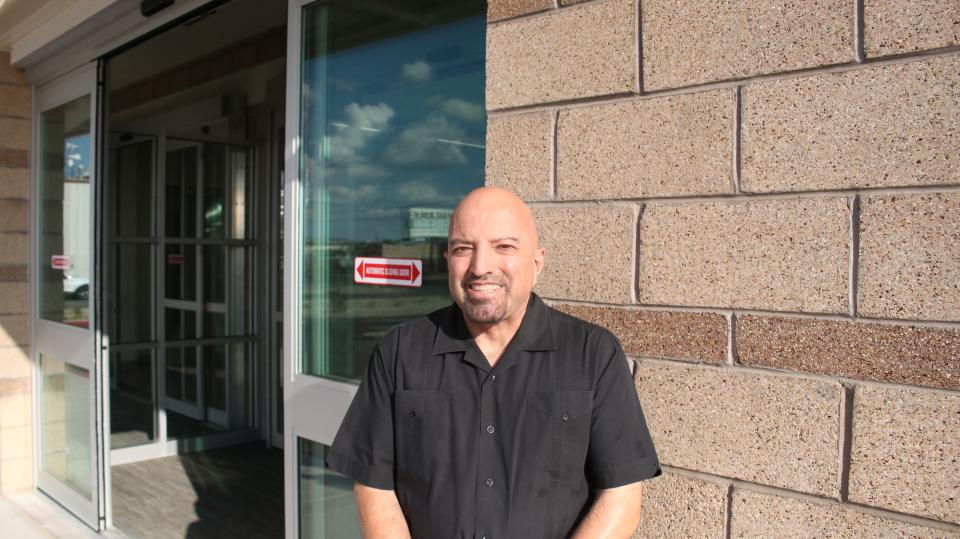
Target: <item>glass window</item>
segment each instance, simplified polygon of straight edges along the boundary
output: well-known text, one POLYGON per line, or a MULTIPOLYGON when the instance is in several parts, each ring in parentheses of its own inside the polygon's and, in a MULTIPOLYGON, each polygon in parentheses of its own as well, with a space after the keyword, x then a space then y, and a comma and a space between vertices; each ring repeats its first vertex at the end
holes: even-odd
POLYGON ((305 9, 303 54, 302 121, 302 313, 301 372, 343 379, 359 378, 377 339, 391 326, 450 303, 444 253, 448 218, 459 199, 483 183, 486 122, 484 103, 484 76, 485 2, 428 2, 403 0, 390 3, 390 10, 370 10, 357 3, 339 2, 316 3, 305 9), (421 261, 422 285, 414 287, 355 284, 355 265, 359 256, 421 261))
POLYGON ((115 150, 115 162, 112 170, 111 187, 114 200, 110 203, 115 212, 114 219, 110 222, 112 236, 125 237, 149 237, 153 235, 152 209, 153 205, 153 153, 154 143, 152 139, 121 146, 115 150))
POLYGON ((153 372, 153 350, 140 350, 110 354, 111 387, 110 408, 111 445, 112 449, 145 444, 154 440, 156 436, 155 408, 153 372))
POLYGON ((304 438, 298 438, 298 452, 299 536, 303 538, 315 538, 320 537, 345 539, 362 537, 359 529, 353 493, 353 480, 335 473, 325 467, 325 446, 304 438))
POLYGON ((90 388, 89 371, 44 354, 40 361, 42 379, 41 424, 42 469, 58 479, 88 500, 92 497, 91 485, 92 471, 90 388))
POLYGON ((91 289, 91 220, 91 181, 90 96, 85 96, 41 114, 39 125, 40 154, 40 239, 39 254, 40 288, 39 292, 40 316, 45 319, 89 328, 89 305, 88 296, 91 289))
POLYGON ((144 342, 153 340, 153 326, 152 279, 154 246, 146 244, 114 244, 113 249, 114 254, 112 279, 114 288, 111 298, 114 306, 110 313, 112 324, 111 340, 115 343, 144 342))

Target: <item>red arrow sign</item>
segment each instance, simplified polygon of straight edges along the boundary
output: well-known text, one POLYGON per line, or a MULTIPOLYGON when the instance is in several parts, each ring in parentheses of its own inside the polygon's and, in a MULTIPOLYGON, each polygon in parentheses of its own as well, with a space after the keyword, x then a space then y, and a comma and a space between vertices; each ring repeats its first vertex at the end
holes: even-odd
POLYGON ((354 280, 356 284, 368 284, 390 286, 421 287, 422 283, 422 260, 416 259, 399 259, 364 257, 356 257, 354 280))

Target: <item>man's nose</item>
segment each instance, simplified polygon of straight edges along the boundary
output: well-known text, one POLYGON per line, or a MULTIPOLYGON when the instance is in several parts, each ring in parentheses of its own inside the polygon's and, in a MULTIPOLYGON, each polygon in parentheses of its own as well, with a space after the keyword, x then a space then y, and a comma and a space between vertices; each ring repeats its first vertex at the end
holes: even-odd
POLYGON ((481 276, 492 272, 493 266, 492 254, 489 248, 484 246, 478 246, 473 251, 471 259, 470 270, 474 276, 481 276))

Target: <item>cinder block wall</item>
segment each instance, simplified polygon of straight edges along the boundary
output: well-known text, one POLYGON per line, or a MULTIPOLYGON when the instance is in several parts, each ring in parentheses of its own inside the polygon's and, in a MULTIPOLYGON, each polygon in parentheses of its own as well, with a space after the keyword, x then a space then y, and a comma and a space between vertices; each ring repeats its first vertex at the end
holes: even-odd
POLYGON ((960 10, 957 0, 723 0, 599 0, 559 6, 552 0, 492 0, 487 39, 488 183, 515 190, 535 208, 548 263, 537 290, 557 307, 612 329, 636 364, 636 385, 667 472, 648 485, 640 537, 773 537, 952 536, 960 532, 960 10))
POLYGON ((29 252, 28 226, 29 222, 29 180, 28 163, 30 92, 21 72, 11 66, 9 53, 0 52, 0 492, 7 493, 28 488, 32 485, 30 386, 28 275, 27 268, 29 252))

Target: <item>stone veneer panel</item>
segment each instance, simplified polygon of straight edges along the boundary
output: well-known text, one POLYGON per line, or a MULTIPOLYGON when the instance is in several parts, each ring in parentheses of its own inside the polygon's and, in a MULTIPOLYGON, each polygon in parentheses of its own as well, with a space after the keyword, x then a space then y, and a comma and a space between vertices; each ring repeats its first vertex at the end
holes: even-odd
MULTIPOLYGON (((5 383, 13 379, 25 380, 28 386, 31 374, 32 366, 28 348, 17 346, 6 346, 0 345, 0 390, 11 389, 9 386, 5 387, 5 383)), ((3 339, 5 330, 0 327, 0 339, 3 339)), ((2 448, 0 448, 0 457, 2 457, 2 448)))
POLYGON ((537 112, 528 114, 493 117, 489 118, 487 126, 486 165, 485 174, 487 185, 500 186, 513 192, 525 200, 547 200, 552 198, 552 183, 553 112, 537 112))
POLYGON ((860 315, 896 318, 942 320, 960 320, 960 193, 865 197, 862 202, 860 225, 859 309, 860 315))
POLYGON ((864 0, 864 51, 867 56, 878 56, 905 53, 934 48, 952 46, 960 44, 960 1, 954 0, 864 0))
POLYGON ((552 12, 542 16, 521 19, 489 27, 487 32, 486 103, 490 110, 594 96, 632 92, 636 89, 637 65, 635 40, 637 32, 635 2, 631 0, 601 0, 552 12))
POLYGON ((957 536, 940 530, 879 517, 858 511, 847 506, 828 503, 814 503, 803 500, 788 498, 741 489, 735 489, 732 501, 731 537, 752 537, 802 538, 819 537, 859 539, 866 537, 881 537, 944 538, 957 536))
POLYGON ((957 472, 960 459, 960 395, 886 387, 858 387, 855 392, 849 487, 850 501, 949 522, 960 523, 960 505, 957 498, 960 487, 960 476, 957 472))
POLYGON ((714 363, 722 363, 726 360, 728 323, 723 315, 708 313, 672 312, 560 304, 555 304, 556 308, 574 316, 608 329, 617 336, 627 355, 645 357, 681 359, 714 363))
POLYGON ((554 0, 488 0, 487 19, 491 22, 546 10, 554 7, 554 0))
POLYGON ((735 101, 733 92, 725 89, 714 91, 575 108, 560 113, 557 138, 557 194, 560 199, 604 199, 732 193, 732 118, 735 101))
POLYGON ((29 204, 27 200, 21 199, 0 199, 0 233, 7 232, 24 232, 28 230, 29 222, 29 204))
POLYGON ((836 313, 848 311, 849 207, 844 198, 820 198, 681 204, 647 204, 641 218, 639 268, 639 302, 649 304, 751 308, 791 311, 836 313))
POLYGON ((800 78, 750 84, 743 89, 742 150, 742 189, 749 192, 796 191, 869 187, 953 184, 960 183, 960 77, 960 57, 954 56, 800 78))
POLYGON ((0 162, 0 198, 14 198, 27 199, 29 196, 29 170, 24 168, 5 168, 0 162))
POLYGON ((10 51, 0 51, 0 83, 15 84, 25 84, 25 80, 24 73, 10 64, 10 51))
POLYGON ((0 232, 0 265, 11 264, 27 264, 29 255, 29 235, 24 232, 0 232))
POLYGON ((0 83, 0 95, 3 95, 0 99, 0 116, 20 118, 29 118, 30 106, 30 88, 26 86, 19 86, 0 83))
POLYGON ((609 303, 629 303, 632 297, 633 281, 632 273, 636 215, 635 206, 606 206, 534 208, 534 212, 542 246, 546 249, 546 263, 535 290, 546 298, 569 299, 609 303))
POLYGON ((840 384, 782 376, 753 375, 734 369, 671 364, 646 360, 639 363, 636 372, 636 386, 661 462, 666 465, 695 470, 828 497, 839 497, 840 419, 843 391, 840 384))
POLYGON ((29 143, 29 120, 20 118, 0 117, 0 147, 9 150, 27 150, 29 143))
POLYGON ((849 0, 642 0, 641 7, 644 90, 654 90, 853 61, 853 6, 849 0))
POLYGON ((29 344, 29 323, 27 315, 4 315, 0 317, 0 347, 3 347, 29 344))
POLYGON ((634 538, 693 537, 720 537, 724 536, 727 486, 679 475, 666 473, 660 477, 644 483, 642 520, 634 538))
POLYGON ((896 383, 960 389, 960 330, 887 325, 785 317, 743 316, 736 320, 736 348, 738 359, 742 364, 896 383))
POLYGON ((9 314, 24 314, 28 313, 28 286, 24 283, 20 283, 0 282, 0 298, 3 298, 0 302, 0 315, 9 314))

